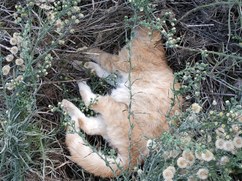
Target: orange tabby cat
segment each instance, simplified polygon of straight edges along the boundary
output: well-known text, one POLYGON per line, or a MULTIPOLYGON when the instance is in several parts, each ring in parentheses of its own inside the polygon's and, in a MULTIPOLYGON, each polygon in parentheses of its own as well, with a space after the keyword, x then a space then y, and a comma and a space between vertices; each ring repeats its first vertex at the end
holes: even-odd
MULTIPOLYGON (((74 122, 74 126, 68 126, 68 130, 66 134, 66 143, 70 152, 72 161, 73 161, 89 172, 97 176, 106 177, 113 177, 118 175, 124 170, 130 169, 134 166, 141 162, 144 157, 148 154, 147 140, 161 136, 161 134, 169 129, 165 116, 170 109, 171 99, 173 96, 172 90, 174 78, 172 71, 167 64, 163 47, 160 41, 161 37, 158 31, 154 31, 149 37, 147 28, 140 27, 135 29, 135 35, 130 44, 125 46, 117 55, 110 54, 97 49, 93 49, 88 52, 94 62, 86 62, 85 67, 94 70, 99 77, 105 77, 114 72, 118 73, 120 77, 116 89, 113 89, 111 95, 99 96, 94 94, 85 82, 78 82, 80 94, 86 106, 90 105, 91 100, 97 100, 96 104, 91 104, 91 109, 100 114, 95 117, 86 117, 77 107, 67 100, 62 101, 63 108, 70 116, 74 122), (101 135, 118 153, 116 158, 104 155, 99 152, 94 152, 78 134, 79 129, 90 135, 101 135)), ((172 111, 173 112, 178 109, 177 103, 172 111)), ((180 85, 175 85, 176 88, 180 85)))

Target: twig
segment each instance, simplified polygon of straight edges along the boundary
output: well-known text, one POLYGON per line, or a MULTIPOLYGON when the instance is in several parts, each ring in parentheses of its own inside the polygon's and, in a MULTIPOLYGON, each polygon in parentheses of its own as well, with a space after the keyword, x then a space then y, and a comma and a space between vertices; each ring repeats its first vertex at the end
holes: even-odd
POLYGON ((92 0, 92 5, 94 11, 95 8, 95 2, 96 1, 92 0))
POLYGON ((61 81, 57 81, 43 82, 38 85, 51 84, 64 83, 74 82, 81 81, 85 81, 89 79, 90 78, 83 79, 83 78, 79 80, 73 79, 75 80, 69 80, 61 81))
POLYGON ((4 48, 8 50, 10 50, 10 48, 1 44, 0 43, 0 47, 4 48))
POLYGON ((187 27, 203 27, 214 26, 214 24, 201 24, 195 25, 191 25, 183 23, 181 24, 183 24, 187 27))

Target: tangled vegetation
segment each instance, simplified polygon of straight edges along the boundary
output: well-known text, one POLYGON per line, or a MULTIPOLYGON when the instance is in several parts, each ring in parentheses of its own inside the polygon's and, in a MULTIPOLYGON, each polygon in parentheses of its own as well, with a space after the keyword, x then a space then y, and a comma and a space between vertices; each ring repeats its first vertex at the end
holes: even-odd
MULTIPOLYGON (((87 61, 84 52, 87 47, 98 47, 112 53, 117 53, 132 35, 133 27, 140 25, 159 30, 162 35, 168 58, 168 63, 173 70, 177 81, 182 83, 181 90, 175 91, 175 95, 184 97, 183 111, 167 118, 170 124, 171 131, 162 135, 157 140, 149 140, 147 145, 150 150, 149 157, 131 173, 125 173, 114 180, 233 180, 239 180, 242 176, 242 31, 242 0, 225 1, 221 0, 197 0, 179 1, 167 0, 162 1, 154 0, 102 0, 98 1, 90 0, 9 0, 2 0, 0 4, 0 112, 0 180, 102 180, 87 173, 68 159, 68 154, 64 142, 65 127, 66 119, 59 108, 58 102, 66 98, 76 103, 85 114, 90 115, 96 114, 82 103, 79 97, 76 80, 86 79, 95 93, 104 94, 115 86, 115 75, 104 79, 97 78, 94 74, 83 67, 83 62, 87 61), (73 65, 79 62, 80 70, 73 69, 73 65)), ((103 140, 98 137, 88 137, 88 141, 98 149, 104 149, 111 154, 115 150, 110 150, 103 140)))

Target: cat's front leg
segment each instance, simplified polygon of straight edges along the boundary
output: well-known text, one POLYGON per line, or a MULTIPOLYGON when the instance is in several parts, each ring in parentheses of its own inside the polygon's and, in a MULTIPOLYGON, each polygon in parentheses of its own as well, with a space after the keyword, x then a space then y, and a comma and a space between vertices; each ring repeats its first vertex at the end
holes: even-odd
POLYGON ((85 68, 89 69, 93 72, 95 72, 97 76, 101 78, 105 78, 109 76, 109 73, 102 68, 97 63, 91 62, 86 62, 84 65, 85 68))
POLYGON ((91 105, 89 104, 95 104, 98 100, 98 95, 94 94, 91 90, 89 86, 87 85, 85 81, 82 81, 78 82, 79 91, 83 101, 86 107, 87 105, 87 107, 91 105))
POLYGON ((116 68, 115 63, 119 61, 119 56, 117 55, 108 53, 101 50, 97 48, 93 48, 93 49, 88 50, 85 54, 91 59, 101 66, 106 72, 111 73, 115 72, 117 70, 117 66, 116 68))
POLYGON ((86 56, 94 61, 99 64, 102 64, 102 62, 107 61, 102 58, 104 55, 104 57, 108 57, 113 56, 113 55, 106 52, 98 48, 93 48, 89 49, 87 52, 83 53, 87 55, 86 56))

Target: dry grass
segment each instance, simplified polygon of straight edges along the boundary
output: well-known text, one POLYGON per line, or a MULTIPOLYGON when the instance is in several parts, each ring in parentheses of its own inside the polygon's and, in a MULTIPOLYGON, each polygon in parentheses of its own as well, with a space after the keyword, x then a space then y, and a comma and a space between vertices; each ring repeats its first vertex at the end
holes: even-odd
MULTIPOLYGON (((61 45, 52 50, 54 57, 51 69, 48 70, 49 74, 41 78, 38 83, 38 91, 36 94, 36 102, 37 110, 34 117, 34 122, 43 135, 43 155, 37 154, 31 158, 33 162, 31 168, 23 173, 26 180, 81 180, 100 180, 85 172, 69 160, 67 151, 64 142, 64 128, 60 120, 63 119, 60 113, 53 113, 49 111, 48 105, 57 105, 64 97, 74 101, 79 97, 76 84, 76 80, 83 79, 91 79, 96 84, 100 84, 99 80, 92 75, 86 69, 75 70, 72 65, 74 60, 85 61, 86 57, 81 52, 77 52, 78 48, 85 47, 98 47, 112 53, 117 53, 125 43, 125 33, 131 31, 125 27, 125 16, 132 17, 134 13, 134 9, 125 1, 115 1, 103 0, 99 1, 87 0, 83 0, 79 5, 85 17, 81 19, 79 23, 72 28, 76 29, 74 34, 68 34, 64 45, 61 45)), ((242 68, 241 31, 242 23, 241 10, 238 4, 242 1, 226 2, 219 2, 211 0, 192 0, 186 1, 181 0, 177 1, 154 1, 156 8, 154 14, 159 14, 163 11, 169 9, 173 12, 178 20, 176 25, 177 31, 175 36, 181 37, 181 42, 177 48, 171 48, 167 49, 167 55, 169 64, 176 73, 184 69, 187 62, 191 62, 191 66, 197 62, 201 62, 208 64, 209 74, 203 82, 200 91, 203 106, 209 110, 214 100, 218 103, 216 109, 223 109, 224 100, 235 96, 242 104, 241 92, 242 84, 241 86, 242 68), (207 58, 202 57, 200 53, 201 49, 219 53, 210 53, 207 58)), ((7 45, 7 37, 14 32, 22 30, 21 27, 13 22, 12 14, 15 10, 14 5, 23 2, 18 0, 5 1, 5 0, 0 3, 0 44, 7 45)), ((47 37, 37 49, 39 52, 43 52, 46 45, 51 42, 47 37)), ((97 88, 97 91, 106 91, 110 88, 104 83, 97 88)), ((0 111, 3 112, 6 110, 2 99, 0 99, 0 111)), ((1 55, 5 56, 7 54, 6 50, 0 48, 1 55)), ((188 104, 196 99, 192 94, 191 99, 187 100, 188 104)), ((37 34, 38 27, 33 27, 33 34, 37 34)), ((135 180, 135 175, 131 175, 129 180, 135 180)), ((144 14, 140 12, 139 16, 145 18, 144 14)), ((55 36, 51 32, 48 37, 55 36)), ((98 142, 103 142, 97 138, 98 142)))

